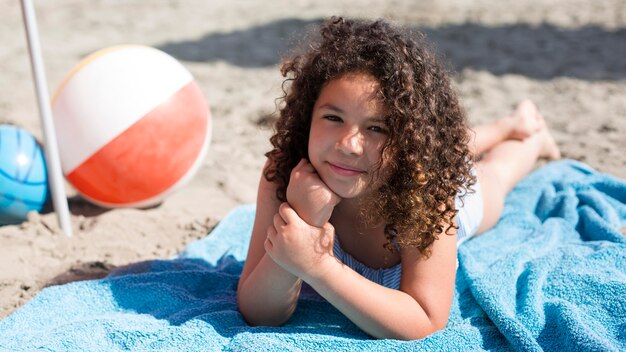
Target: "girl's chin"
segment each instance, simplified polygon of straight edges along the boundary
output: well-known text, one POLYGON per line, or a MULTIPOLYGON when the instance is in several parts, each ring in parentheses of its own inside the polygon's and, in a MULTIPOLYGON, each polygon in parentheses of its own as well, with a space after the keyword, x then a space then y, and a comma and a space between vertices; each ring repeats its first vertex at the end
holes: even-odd
POLYGON ((323 173, 319 173, 320 177, 329 189, 343 199, 351 199, 358 198, 370 192, 367 188, 363 183, 363 180, 356 179, 351 182, 345 182, 345 180, 337 180, 333 174, 327 175, 323 173))
POLYGON ((336 194, 342 199, 354 199, 359 198, 363 196, 367 193, 367 191, 362 189, 348 189, 340 187, 335 187, 329 186, 330 190, 332 191, 336 194))

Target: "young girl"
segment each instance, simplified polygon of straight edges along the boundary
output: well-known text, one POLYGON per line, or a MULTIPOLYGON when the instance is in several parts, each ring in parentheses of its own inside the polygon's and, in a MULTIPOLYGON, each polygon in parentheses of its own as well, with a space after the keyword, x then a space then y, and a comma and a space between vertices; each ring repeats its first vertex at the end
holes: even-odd
POLYGON ((304 52, 284 62, 281 71, 286 78, 284 101, 259 185, 256 215, 249 251, 238 286, 238 308, 250 325, 281 325, 289 319, 296 307, 302 283, 306 283, 363 330, 376 338, 417 339, 446 327, 454 291, 457 243, 490 228, 498 221, 506 195, 522 177, 528 173, 540 157, 559 158, 559 151, 534 104, 529 101, 522 102, 512 114, 488 125, 468 130, 465 117, 445 72, 419 36, 410 35, 382 21, 371 22, 332 18, 321 26, 320 35, 304 52))

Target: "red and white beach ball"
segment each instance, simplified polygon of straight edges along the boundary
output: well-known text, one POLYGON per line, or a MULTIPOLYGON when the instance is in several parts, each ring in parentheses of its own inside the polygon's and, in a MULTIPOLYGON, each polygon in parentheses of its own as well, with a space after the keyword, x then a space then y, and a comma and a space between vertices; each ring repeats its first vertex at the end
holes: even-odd
POLYGON ((68 181, 86 198, 97 204, 109 207, 142 207, 157 204, 167 195, 190 180, 203 162, 211 138, 211 119, 209 107, 199 87, 188 70, 174 58, 157 49, 141 46, 119 46, 100 50, 81 61, 62 82, 53 97, 52 106, 63 171, 68 181))

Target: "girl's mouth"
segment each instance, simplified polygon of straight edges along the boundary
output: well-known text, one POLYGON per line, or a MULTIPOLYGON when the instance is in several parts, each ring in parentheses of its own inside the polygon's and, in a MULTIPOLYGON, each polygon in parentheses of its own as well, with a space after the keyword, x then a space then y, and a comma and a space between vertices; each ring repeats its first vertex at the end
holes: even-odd
POLYGON ((347 166, 343 165, 339 165, 328 162, 328 164, 332 171, 337 174, 341 176, 356 176, 365 173, 365 171, 347 166))

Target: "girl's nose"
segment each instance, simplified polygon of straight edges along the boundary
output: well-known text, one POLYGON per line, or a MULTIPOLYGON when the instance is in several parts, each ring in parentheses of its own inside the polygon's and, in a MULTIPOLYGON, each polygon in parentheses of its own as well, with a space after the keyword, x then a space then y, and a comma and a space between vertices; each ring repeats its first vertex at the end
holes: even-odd
POLYGON ((347 154, 361 155, 363 152, 364 139, 362 134, 357 130, 349 130, 351 131, 346 131, 340 139, 338 144, 339 150, 347 154))

